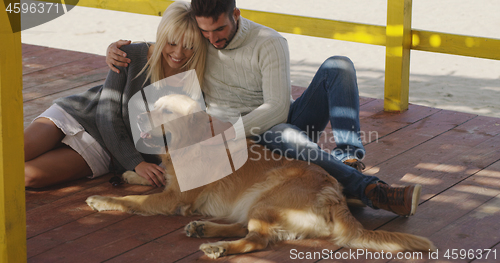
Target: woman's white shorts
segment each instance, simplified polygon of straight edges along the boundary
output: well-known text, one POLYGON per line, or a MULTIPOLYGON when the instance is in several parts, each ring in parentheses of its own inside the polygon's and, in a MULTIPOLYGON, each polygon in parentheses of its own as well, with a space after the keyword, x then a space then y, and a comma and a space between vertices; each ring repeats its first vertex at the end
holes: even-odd
POLYGON ((81 155, 92 170, 93 174, 92 178, 100 176, 109 173, 109 168, 111 160, 109 155, 105 149, 88 133, 84 129, 73 117, 57 104, 54 104, 35 119, 43 117, 49 119, 66 135, 63 139, 62 142, 70 147, 81 155))

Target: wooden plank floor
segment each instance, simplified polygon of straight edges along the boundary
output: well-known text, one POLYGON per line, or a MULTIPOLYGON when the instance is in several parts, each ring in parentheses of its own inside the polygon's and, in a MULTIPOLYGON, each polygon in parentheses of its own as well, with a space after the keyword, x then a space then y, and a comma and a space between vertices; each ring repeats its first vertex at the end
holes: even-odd
MULTIPOLYGON (((452 249, 464 250, 493 249, 485 261, 486 253, 481 260, 459 259, 452 262, 497 262, 500 257, 500 119, 419 106, 410 104, 409 110, 401 114, 383 113, 383 100, 361 98, 361 121, 367 155, 364 161, 367 166, 366 173, 377 176, 390 184, 397 185, 420 183, 424 186, 417 214, 409 218, 402 218, 385 211, 366 208, 352 208, 353 215, 368 229, 381 229, 416 234, 430 238, 439 249, 439 262, 447 262, 445 252, 452 249)), ((220 239, 194 239, 186 237, 183 232, 184 225, 197 218, 154 216, 146 217, 115 212, 94 212, 84 202, 88 196, 96 194, 115 196, 156 192, 161 190, 150 187, 125 185, 113 188, 108 182, 110 174, 94 180, 84 180, 36 191, 26 189, 28 261, 33 262, 179 262, 209 261, 198 249, 201 243, 220 239)), ((108 71, 103 57, 88 54, 23 44, 24 120, 26 126, 35 117, 47 108, 54 99, 83 91, 93 86, 103 83, 108 71)), ((330 262, 317 255, 327 250, 333 252, 333 256, 346 256, 358 251, 339 247, 322 240, 302 240, 273 245, 263 251, 219 259, 215 262, 330 262), (295 259, 299 252, 312 256, 312 259, 295 259)), ((366 254, 343 261, 356 260, 373 262, 366 254)), ((335 144, 325 137, 322 146, 330 150, 335 144)), ((424 253, 418 262, 437 262, 424 253)), ((407 262, 403 260, 380 259, 376 262, 407 262)), ((294 86, 294 96, 299 95, 304 89, 294 86)))

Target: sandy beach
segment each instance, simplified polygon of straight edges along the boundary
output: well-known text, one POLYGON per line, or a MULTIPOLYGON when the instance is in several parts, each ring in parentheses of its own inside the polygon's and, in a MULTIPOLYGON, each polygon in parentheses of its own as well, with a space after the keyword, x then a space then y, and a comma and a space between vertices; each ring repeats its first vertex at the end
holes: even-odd
MULTIPOLYGON (((500 117, 500 61, 473 58, 416 51, 411 52, 410 103, 495 117, 500 117)), ((104 55, 107 47, 111 42, 122 39, 154 41, 156 30, 160 17, 125 13, 77 6, 63 16, 44 24, 22 32, 22 42, 24 43, 104 55)), ((307 87, 318 67, 328 56, 339 55, 348 56, 354 63, 357 70, 360 95, 375 98, 383 98, 384 83, 385 51, 384 47, 288 34, 283 34, 287 39, 290 47, 292 84, 307 87)), ((478 0, 474 1, 458 0, 420 0, 413 2, 413 16, 412 27, 416 29, 494 38, 500 38, 500 6, 497 0, 478 0)), ((330 0, 276 0, 272 1, 254 0, 237 0, 237 6, 241 8, 380 25, 386 25, 387 0, 352 0, 348 1, 330 0)))

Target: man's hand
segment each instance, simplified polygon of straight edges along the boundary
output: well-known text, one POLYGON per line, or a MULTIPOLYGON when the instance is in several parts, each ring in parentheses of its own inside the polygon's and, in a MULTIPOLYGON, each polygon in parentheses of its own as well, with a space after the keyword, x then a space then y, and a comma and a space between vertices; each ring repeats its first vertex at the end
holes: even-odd
POLYGON ((165 185, 166 183, 164 175, 164 169, 156 164, 150 163, 143 161, 135 167, 135 172, 140 176, 148 180, 153 186, 160 187, 165 185))
POLYGON ((131 62, 131 60, 125 57, 128 55, 124 52, 119 49, 124 45, 128 45, 132 42, 129 40, 120 40, 116 42, 114 42, 108 46, 106 54, 106 62, 109 68, 113 71, 119 74, 119 70, 114 66, 126 67, 129 65, 127 64, 131 62))

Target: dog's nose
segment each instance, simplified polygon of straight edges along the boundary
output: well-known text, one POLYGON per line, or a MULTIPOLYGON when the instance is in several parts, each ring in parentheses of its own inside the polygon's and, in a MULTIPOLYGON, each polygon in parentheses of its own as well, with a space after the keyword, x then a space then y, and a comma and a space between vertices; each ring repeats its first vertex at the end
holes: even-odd
POLYGON ((148 113, 143 113, 137 116, 139 125, 144 128, 149 127, 151 126, 151 122, 150 117, 148 113))

